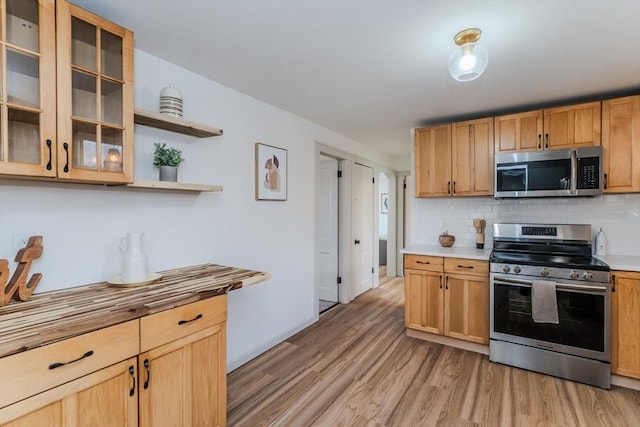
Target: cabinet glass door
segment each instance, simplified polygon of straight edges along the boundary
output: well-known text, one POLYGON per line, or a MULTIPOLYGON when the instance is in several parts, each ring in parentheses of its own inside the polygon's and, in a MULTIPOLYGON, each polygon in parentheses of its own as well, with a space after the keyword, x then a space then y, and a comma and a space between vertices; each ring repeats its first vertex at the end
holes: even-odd
POLYGON ((4 27, 4 31, 0 32, 0 48, 2 52, 0 63, 1 94, 0 99, 0 173, 14 175, 47 176, 55 176, 55 79, 54 4, 53 0, 0 0, 0 5, 4 11, 0 24, 4 27))
POLYGON ((58 4, 58 124, 59 150, 58 177, 65 179, 120 183, 132 182, 133 170, 133 110, 132 80, 133 40, 131 32, 61 0, 58 4))

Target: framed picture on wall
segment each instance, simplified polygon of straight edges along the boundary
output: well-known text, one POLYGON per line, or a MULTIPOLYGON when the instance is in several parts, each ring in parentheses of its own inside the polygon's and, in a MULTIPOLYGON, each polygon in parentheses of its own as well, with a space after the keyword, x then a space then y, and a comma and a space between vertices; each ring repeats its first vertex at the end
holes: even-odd
POLYGON ((381 193, 381 214, 388 214, 389 204, 389 200, 388 193, 381 193))
POLYGON ((262 200, 287 201, 287 169, 288 167, 287 150, 280 148, 260 143, 255 143, 255 196, 256 200, 262 200))

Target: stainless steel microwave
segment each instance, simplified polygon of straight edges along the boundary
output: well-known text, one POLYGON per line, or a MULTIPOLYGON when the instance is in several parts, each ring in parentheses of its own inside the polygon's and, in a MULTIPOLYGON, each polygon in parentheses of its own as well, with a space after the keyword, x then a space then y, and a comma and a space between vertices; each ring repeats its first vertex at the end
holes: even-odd
POLYGON ((495 155, 494 196, 498 198, 543 197, 593 196, 602 194, 603 184, 602 155, 602 147, 595 146, 570 149, 499 154, 495 155))

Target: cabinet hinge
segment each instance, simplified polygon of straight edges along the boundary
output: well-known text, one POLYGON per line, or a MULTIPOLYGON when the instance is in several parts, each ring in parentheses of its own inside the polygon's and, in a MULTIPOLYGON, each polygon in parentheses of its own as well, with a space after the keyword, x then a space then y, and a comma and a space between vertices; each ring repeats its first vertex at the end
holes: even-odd
POLYGON ((340 178, 342 177, 342 171, 338 170, 337 173, 337 177, 340 178))
POLYGON ((342 283, 342 279, 339 275, 337 278, 337 284, 341 284, 342 283))

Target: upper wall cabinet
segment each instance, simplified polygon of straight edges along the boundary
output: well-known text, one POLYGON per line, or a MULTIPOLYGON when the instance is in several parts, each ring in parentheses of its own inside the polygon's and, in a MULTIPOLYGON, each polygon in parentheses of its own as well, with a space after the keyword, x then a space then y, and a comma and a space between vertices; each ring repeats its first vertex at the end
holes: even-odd
POLYGON ((1 91, 0 102, 0 174, 42 177, 56 177, 56 142, 55 31, 55 13, 53 0, 44 1, 30 0, 0 0, 1 20, 0 45, 2 52, 0 66, 1 91))
POLYGON ((102 182, 133 182, 133 33, 65 1, 57 1, 57 36, 58 134, 58 177, 63 179, 102 182))
POLYGON ((495 153, 506 153, 510 152, 544 150, 600 145, 601 141, 601 102, 594 102, 496 117, 495 122, 495 153))
POLYGON ((493 194, 493 149, 494 143, 493 118, 486 118, 433 127, 415 129, 415 155, 416 197, 474 196, 489 195, 493 194))
POLYGON ((0 61, 0 68, 3 90, 0 97, 0 174, 8 176, 47 177, 78 181, 113 183, 132 182, 133 173, 133 33, 94 15, 63 0, 0 0, 1 18, 0 46, 4 60, 0 61))
POLYGON ((640 192, 640 95, 602 101, 602 122, 603 132, 602 136, 604 181, 604 193, 640 192))

